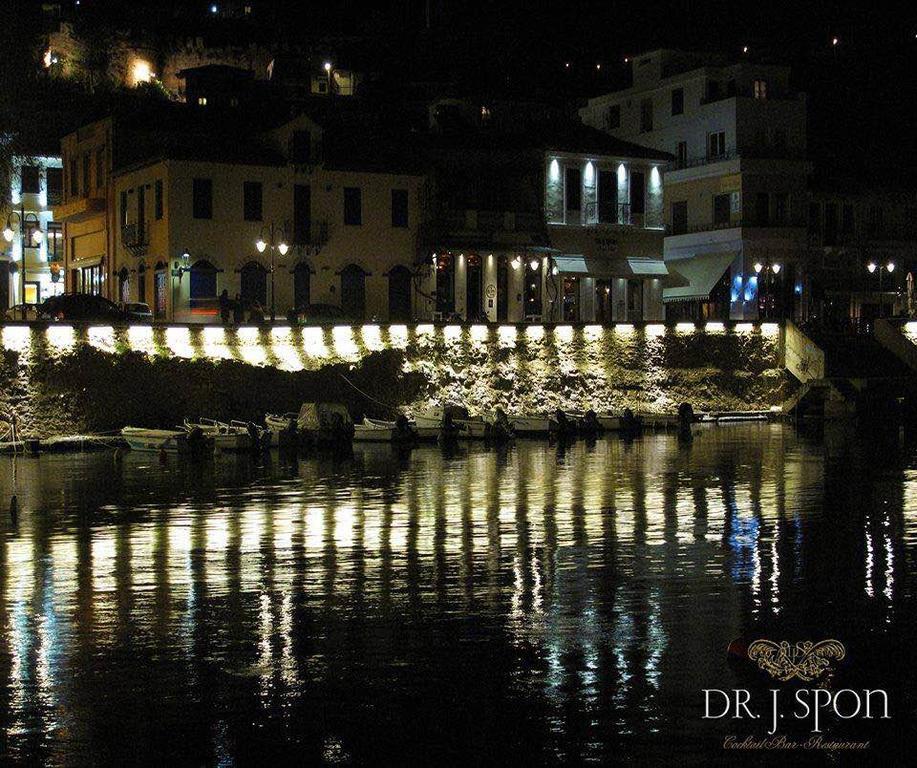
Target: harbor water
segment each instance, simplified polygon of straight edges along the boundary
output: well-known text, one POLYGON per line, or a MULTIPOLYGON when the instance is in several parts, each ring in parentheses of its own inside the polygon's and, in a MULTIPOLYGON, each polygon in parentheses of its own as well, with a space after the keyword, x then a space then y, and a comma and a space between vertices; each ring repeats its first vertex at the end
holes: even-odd
MULTIPOLYGON (((846 645, 848 680, 889 691, 891 721, 852 724, 874 742, 860 765, 915 738, 915 563, 917 559, 917 452, 894 443, 885 449, 853 436, 804 435, 783 424, 751 424, 699 429, 689 444, 670 434, 648 434, 630 443, 614 438, 562 446, 519 440, 508 448, 427 446, 403 454, 385 446, 356 447, 351 456, 304 458, 293 464, 233 455, 198 464, 146 455, 94 454, 0 458, 0 756, 18 764, 301 765, 580 764, 764 764, 762 754, 735 754, 720 747, 727 734, 762 733, 765 725, 704 719, 704 690, 741 688, 749 672, 727 659, 726 647, 737 638, 838 639, 846 645), (13 494, 19 504, 15 520, 6 513, 13 494)), ((847 757, 822 754, 766 756, 832 766, 847 757)))

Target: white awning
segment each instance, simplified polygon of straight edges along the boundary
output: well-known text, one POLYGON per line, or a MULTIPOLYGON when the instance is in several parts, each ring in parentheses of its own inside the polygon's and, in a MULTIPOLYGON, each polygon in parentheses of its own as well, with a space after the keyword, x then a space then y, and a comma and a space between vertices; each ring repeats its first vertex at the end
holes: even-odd
POLYGON ((600 278, 663 277, 667 275, 668 271, 663 261, 646 258, 610 259, 583 256, 578 254, 567 254, 552 258, 560 274, 586 276, 600 278))
POLYGON ((664 261, 658 259, 642 258, 628 258, 627 261, 628 266, 634 276, 651 276, 660 277, 670 274, 664 261))
POLYGON ((667 263, 669 275, 682 277, 686 285, 679 287, 663 287, 663 301, 706 300, 717 283, 736 258, 736 253, 714 253, 697 255, 690 258, 667 263))
POLYGON ((554 263, 557 267, 559 274, 567 274, 584 275, 589 274, 589 269, 584 255, 566 255, 553 257, 554 263))

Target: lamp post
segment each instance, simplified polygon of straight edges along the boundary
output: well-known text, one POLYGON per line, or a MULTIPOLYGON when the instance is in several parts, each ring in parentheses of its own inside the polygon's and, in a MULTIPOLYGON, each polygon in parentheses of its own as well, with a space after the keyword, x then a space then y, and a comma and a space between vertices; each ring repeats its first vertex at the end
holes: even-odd
MULTIPOLYGON (((770 298, 772 281, 781 273, 782 265, 778 262, 771 262, 765 261, 764 263, 760 262, 756 262, 753 266, 755 273, 760 276, 762 272, 766 272, 768 283, 768 298, 770 298)), ((781 293, 780 300, 779 314, 784 314, 783 309, 783 296, 781 293)), ((759 285, 759 297, 762 290, 759 285)), ((767 309, 767 302, 765 306, 767 309)))
POLYGON ((887 270, 889 274, 893 273, 895 269, 895 263, 890 261, 883 265, 877 265, 874 261, 870 261, 866 266, 867 271, 871 274, 875 273, 878 269, 879 279, 879 286, 880 316, 883 317, 885 316, 884 304, 882 284, 883 280, 883 272, 887 270))
POLYGON ((32 243, 36 246, 40 245, 42 234, 39 217, 33 212, 25 212, 24 206, 18 211, 13 211, 9 214, 3 233, 3 237, 8 243, 12 242, 17 231, 20 236, 21 254, 20 287, 22 319, 26 321, 27 315, 25 297, 26 257, 25 249, 26 245, 26 228, 28 224, 34 224, 31 234, 32 243), (13 224, 14 217, 16 222, 14 231, 13 224))
POLYGON ((271 324, 275 322, 276 317, 275 306, 275 267, 274 254, 276 249, 283 257, 288 251, 289 247, 286 242, 283 228, 275 226, 273 221, 262 228, 260 236, 255 245, 259 253, 264 253, 266 249, 270 247, 270 267, 271 285, 270 312, 271 324))

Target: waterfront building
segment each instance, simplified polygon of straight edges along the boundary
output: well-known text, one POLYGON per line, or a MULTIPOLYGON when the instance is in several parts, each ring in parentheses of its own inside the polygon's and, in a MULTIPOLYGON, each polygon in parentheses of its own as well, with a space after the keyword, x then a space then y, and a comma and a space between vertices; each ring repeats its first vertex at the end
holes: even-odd
POLYGON ((804 96, 790 88, 790 68, 744 61, 732 63, 712 57, 669 50, 657 50, 631 58, 632 86, 591 99, 580 113, 584 122, 614 136, 672 153, 674 160, 664 168, 665 265, 684 279, 683 284, 662 289, 667 319, 749 319, 800 315, 804 310, 807 184, 806 139, 806 109, 804 96))
POLYGON ((63 235, 60 223, 55 221, 52 206, 61 201, 63 180, 60 156, 53 150, 41 149, 33 155, 14 158, 13 173, 9 181, 9 204, 7 208, 0 207, 0 230, 4 231, 0 244, 0 315, 9 308, 24 303, 34 305, 63 291, 63 235))
POLYGON ((239 295, 246 306, 261 305, 267 317, 271 304, 282 322, 290 309, 329 304, 348 320, 409 320, 424 313, 413 288, 425 218, 425 174, 398 159, 364 161, 331 139, 324 141, 322 127, 304 115, 237 146, 221 144, 207 150, 198 145, 176 146, 156 156, 114 171, 112 185, 116 222, 113 241, 113 284, 107 295, 114 300, 148 302, 157 318, 187 322, 219 322, 218 296, 225 290, 232 300, 239 295))
POLYGON ((553 119, 525 120, 515 125, 498 113, 498 105, 476 107, 457 100, 446 110, 434 108, 438 204, 437 231, 429 284, 434 301, 433 318, 517 322, 662 320, 662 286, 669 276, 662 259, 663 221, 661 168, 670 155, 617 139, 576 122, 553 119), (445 123, 446 114, 456 125, 445 123))
POLYGON ((808 210, 808 268, 812 293, 811 316, 833 326, 854 322, 868 326, 875 317, 905 314, 914 317, 914 281, 917 276, 917 197, 912 191, 896 190, 888 186, 883 189, 864 189, 862 184, 818 183, 810 192, 808 210))

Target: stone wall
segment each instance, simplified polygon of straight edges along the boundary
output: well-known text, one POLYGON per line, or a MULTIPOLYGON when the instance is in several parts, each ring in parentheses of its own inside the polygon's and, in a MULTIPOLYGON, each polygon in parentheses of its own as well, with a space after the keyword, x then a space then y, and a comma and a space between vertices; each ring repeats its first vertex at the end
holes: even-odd
POLYGON ((22 433, 35 436, 116 430, 125 425, 170 426, 191 415, 258 420, 266 413, 296 410, 302 401, 323 400, 344 401, 355 415, 390 415, 385 405, 420 407, 442 401, 465 403, 474 413, 500 407, 511 413, 543 412, 558 407, 605 410, 673 411, 681 401, 691 402, 696 411, 764 409, 784 401, 793 386, 779 365, 779 329, 776 325, 724 327, 711 323, 710 330, 661 326, 489 326, 377 325, 310 328, 131 327, 7 326, 0 329, 2 344, 0 407, 7 422, 15 412, 22 433))

